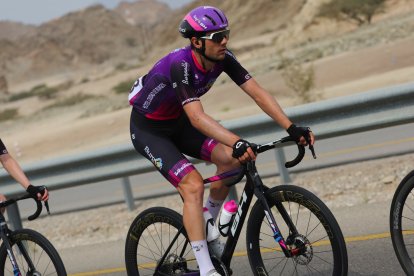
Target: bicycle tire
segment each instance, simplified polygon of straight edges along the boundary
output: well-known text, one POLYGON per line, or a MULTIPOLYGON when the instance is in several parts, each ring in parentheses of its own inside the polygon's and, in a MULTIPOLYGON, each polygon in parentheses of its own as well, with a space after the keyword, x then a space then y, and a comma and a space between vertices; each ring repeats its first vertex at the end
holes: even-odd
POLYGON ((125 262, 128 276, 161 275, 185 275, 185 273, 198 271, 197 264, 190 244, 189 244, 187 235, 184 229, 181 215, 170 209, 162 207, 153 207, 144 211, 137 216, 131 225, 127 235, 125 247, 125 262), (179 233, 177 238, 168 254, 168 258, 166 258, 158 271, 155 270, 161 258, 165 253, 177 233, 179 233))
MULTIPOLYGON (((58 253, 52 244, 41 234, 31 229, 19 229, 21 230, 12 231, 9 237, 10 243, 18 265, 22 275, 50 275, 65 276, 67 275, 65 267, 58 253), (36 271, 41 274, 31 274, 28 270, 28 265, 21 253, 17 245, 19 244, 23 245, 28 253, 35 267, 36 271)), ((5 276, 14 275, 10 261, 7 255, 7 250, 3 240, 3 243, 0 248, 0 275, 5 276)))
POLYGON ((282 185, 270 189, 265 193, 269 207, 288 246, 295 246, 303 252, 294 257, 287 258, 273 236, 273 232, 265 216, 262 205, 259 200, 254 205, 250 214, 247 227, 246 240, 250 265, 254 275, 347 275, 348 269, 348 259, 346 246, 342 232, 334 216, 324 203, 312 193, 300 187, 289 185, 282 185), (298 234, 293 234, 278 211, 276 205, 280 203, 284 206, 293 223, 298 231, 298 234))
POLYGON ((413 262, 414 254, 414 249, 412 246, 414 242, 414 231, 410 230, 403 230, 406 229, 414 229, 414 194, 412 191, 414 187, 414 171, 411 171, 401 182, 397 188, 392 200, 390 212, 390 230, 393 247, 401 266, 407 275, 414 275, 414 266, 413 262), (411 246, 410 251, 407 246, 407 245, 411 246))

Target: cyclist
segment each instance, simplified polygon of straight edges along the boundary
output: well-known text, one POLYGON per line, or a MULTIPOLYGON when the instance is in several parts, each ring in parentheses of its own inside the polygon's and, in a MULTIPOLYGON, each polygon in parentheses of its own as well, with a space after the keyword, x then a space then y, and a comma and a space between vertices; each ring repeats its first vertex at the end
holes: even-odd
MULTIPOLYGON (((200 269, 200 275, 218 275, 211 261, 205 235, 203 213, 203 198, 204 188, 201 175, 183 154, 212 162, 217 166, 217 174, 239 167, 241 163, 256 159, 248 141, 226 129, 204 112, 200 97, 208 91, 222 72, 227 73, 234 82, 257 103, 260 108, 282 127, 298 142, 305 145, 314 143, 314 137, 309 128, 297 127, 290 121, 274 98, 257 83, 241 65, 227 48, 230 32, 227 17, 220 9, 209 6, 202 6, 194 9, 187 14, 179 25, 179 31, 183 37, 190 39, 190 45, 173 51, 158 61, 150 71, 136 81, 129 94, 129 102, 133 106, 130 124, 131 139, 136 151, 151 161, 164 177, 177 188, 184 201, 183 214, 183 222, 200 269)), ((211 184, 210 193, 205 206, 215 220, 229 189, 220 181, 211 184)))
MULTIPOLYGON (((20 183, 25 190, 35 198, 44 201, 48 200, 48 192, 45 186, 35 186, 31 185, 29 180, 17 162, 8 152, 4 144, 0 138, 0 161, 3 166, 6 170, 16 181, 20 183)), ((6 200, 5 199, 4 195, 0 195, 0 201, 6 200)))

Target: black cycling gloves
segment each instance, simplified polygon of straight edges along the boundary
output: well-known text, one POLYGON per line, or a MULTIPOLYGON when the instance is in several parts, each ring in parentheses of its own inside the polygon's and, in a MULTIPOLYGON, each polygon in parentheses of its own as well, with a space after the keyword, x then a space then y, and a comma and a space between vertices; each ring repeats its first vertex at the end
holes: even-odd
POLYGON ((38 199, 37 193, 38 194, 39 192, 42 196, 43 195, 45 190, 46 190, 46 187, 44 186, 37 186, 29 185, 27 189, 26 190, 33 198, 38 199))
POLYGON ((233 150, 232 157, 234 158, 238 158, 244 155, 244 154, 250 146, 251 147, 250 143, 248 141, 241 139, 239 139, 233 146, 233 150))
POLYGON ((301 137, 303 136, 309 144, 309 132, 311 132, 310 128, 308 127, 298 127, 294 124, 292 124, 287 130, 289 136, 293 138, 295 142, 299 143, 301 137))

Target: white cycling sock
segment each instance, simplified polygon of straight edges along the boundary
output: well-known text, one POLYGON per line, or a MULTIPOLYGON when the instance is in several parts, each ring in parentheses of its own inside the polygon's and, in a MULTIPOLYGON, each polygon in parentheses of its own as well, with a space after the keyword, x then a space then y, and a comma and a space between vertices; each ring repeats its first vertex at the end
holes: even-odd
POLYGON ((224 201, 225 200, 216 200, 212 198, 209 196, 205 204, 205 206, 209 211, 212 216, 212 217, 215 222, 217 218, 224 201))
POLYGON ((206 275, 210 270, 214 269, 209 253, 206 240, 203 240, 199 241, 191 241, 192 248, 200 270, 200 276, 206 275))

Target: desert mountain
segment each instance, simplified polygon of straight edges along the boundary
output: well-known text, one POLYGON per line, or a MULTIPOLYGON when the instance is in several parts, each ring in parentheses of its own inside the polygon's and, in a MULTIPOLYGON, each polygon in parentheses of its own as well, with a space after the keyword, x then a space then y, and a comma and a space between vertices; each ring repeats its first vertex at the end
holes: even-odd
MULTIPOLYGON (((324 21, 317 17, 320 6, 329 0, 292 0, 288 1, 274 0, 257 0, 253 1, 235 0, 229 1, 211 0, 207 1, 197 0, 178 10, 172 10, 165 4, 152 0, 143 0, 132 2, 123 2, 113 10, 97 5, 69 14, 36 27, 0 22, 0 76, 4 76, 9 84, 42 78, 54 74, 67 74, 81 69, 94 68, 121 68, 142 65, 157 58, 175 47, 180 47, 186 43, 177 33, 177 27, 184 14, 189 10, 200 5, 213 5, 225 10, 230 22, 232 33, 232 50, 238 53, 270 46, 276 50, 284 49, 333 34, 339 35, 356 28, 356 25, 348 22, 324 21)), ((387 12, 403 5, 407 0, 388 0, 387 12)))

